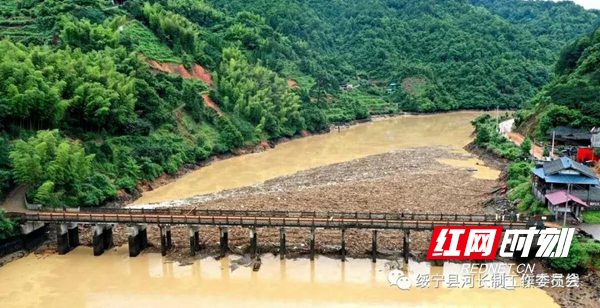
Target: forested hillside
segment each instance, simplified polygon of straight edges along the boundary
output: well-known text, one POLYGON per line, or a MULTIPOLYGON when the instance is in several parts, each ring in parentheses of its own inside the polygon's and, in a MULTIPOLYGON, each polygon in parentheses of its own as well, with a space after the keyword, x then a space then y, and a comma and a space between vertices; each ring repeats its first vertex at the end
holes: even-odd
POLYGON ((545 136, 550 129, 557 126, 565 126, 589 129, 600 124, 600 29, 597 30, 567 45, 563 50, 560 57, 555 66, 556 76, 532 101, 526 108, 518 113, 517 124, 521 125, 521 128, 537 137, 545 136))
POLYGON ((524 18, 503 13, 503 5, 527 13, 527 1, 488 1, 477 1, 475 6, 464 0, 375 0, 371 1, 257 0, 130 0, 126 1, 98 0, 6 0, 0 3, 0 196, 18 183, 30 186, 29 201, 52 205, 100 205, 116 197, 118 191, 135 191, 139 182, 152 180, 165 173, 174 174, 184 164, 193 164, 207 157, 265 140, 325 129, 328 123, 366 118, 372 114, 406 111, 424 112, 489 107, 516 108, 530 99, 553 77, 552 66, 558 56, 559 46, 595 27, 597 12, 586 11, 570 3, 544 4, 524 18), (197 69, 209 77, 197 78, 188 73, 197 69), (353 84, 353 90, 342 90, 340 84, 353 84), (163 67, 176 67, 175 74, 164 71, 163 67))
POLYGON ((487 8, 490 12, 503 18, 514 24, 522 27, 538 38, 540 44, 557 52, 561 50, 566 43, 584 34, 589 32, 600 25, 600 11, 596 10, 585 10, 583 7, 575 5, 569 1, 558 2, 545 0, 532 1, 512 0, 468 0, 471 4, 487 8))
MULTIPOLYGON (((466 108, 488 108, 497 104, 505 108, 516 108, 533 96, 539 87, 551 80, 551 71, 547 69, 555 62, 559 50, 567 41, 592 30, 599 14, 569 3, 518 1, 476 1, 494 3, 493 8, 529 12, 530 16, 526 21, 516 18, 506 19, 484 8, 471 5, 464 0, 423 0, 419 1, 401 0, 348 1, 282 0, 236 1, 214 0, 217 6, 232 14, 243 11, 250 11, 264 16, 271 26, 288 37, 296 44, 306 44, 314 56, 300 66, 304 73, 315 74, 325 72, 353 83, 382 85, 397 83, 401 88, 385 99, 405 110, 422 112, 466 108), (532 5, 539 8, 535 10, 527 9, 532 5)), ((376 88, 366 92, 378 94, 376 88)))

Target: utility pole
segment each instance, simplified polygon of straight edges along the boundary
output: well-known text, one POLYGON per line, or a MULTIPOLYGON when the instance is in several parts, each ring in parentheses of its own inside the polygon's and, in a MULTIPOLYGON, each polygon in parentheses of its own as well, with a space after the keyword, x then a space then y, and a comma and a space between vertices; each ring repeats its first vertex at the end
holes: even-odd
POLYGON ((566 227, 567 215, 567 211, 569 208, 570 193, 572 189, 572 185, 570 182, 568 185, 567 192, 566 205, 564 213, 563 223, 563 227, 566 227))
POLYGON ((552 144, 550 154, 550 158, 553 158, 554 149, 555 137, 555 131, 553 130, 552 144))
POLYGON ((497 110, 496 108, 497 114, 497 131, 500 132, 501 132, 499 125, 499 106, 497 103, 497 110))

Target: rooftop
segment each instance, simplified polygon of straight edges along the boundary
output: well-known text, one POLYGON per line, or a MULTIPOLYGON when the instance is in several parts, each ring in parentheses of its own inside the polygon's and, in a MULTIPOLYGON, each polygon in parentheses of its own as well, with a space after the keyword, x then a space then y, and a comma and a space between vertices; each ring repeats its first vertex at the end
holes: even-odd
POLYGON ((553 132, 555 133, 557 138, 561 139, 580 140, 590 140, 592 136, 591 132, 585 129, 573 128, 562 126, 551 129, 547 132, 550 137, 552 136, 553 132))
POLYGON ((573 190, 572 189, 571 194, 578 196, 579 198, 583 200, 587 200, 589 202, 600 202, 600 188, 595 186, 591 186, 593 187, 589 187, 589 193, 588 190, 573 190))
POLYGON ((600 185, 600 183, 597 178, 591 178, 586 176, 578 175, 566 175, 562 174, 548 175, 544 174, 543 168, 532 168, 532 172, 537 176, 543 179, 547 183, 571 184, 582 185, 600 185))
POLYGON ((559 205, 567 202, 568 201, 572 201, 577 203, 586 207, 588 207, 588 205, 576 195, 570 194, 565 190, 560 190, 545 195, 546 198, 551 204, 555 205, 559 205))
POLYGON ((572 169, 588 177, 598 179, 594 171, 590 168, 567 157, 559 157, 561 158, 546 163, 542 166, 545 176, 558 174, 561 171, 568 169, 572 169))

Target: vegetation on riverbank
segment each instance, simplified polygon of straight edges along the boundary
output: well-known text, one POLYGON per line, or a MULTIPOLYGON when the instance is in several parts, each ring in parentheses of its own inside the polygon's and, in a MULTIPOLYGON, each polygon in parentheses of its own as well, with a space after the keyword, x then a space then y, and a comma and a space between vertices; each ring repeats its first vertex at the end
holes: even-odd
MULTIPOLYGON (((599 86, 600 66, 598 60, 600 56, 600 29, 597 29, 571 42, 564 47, 554 69, 556 75, 553 80, 540 91, 531 101, 524 105, 525 108, 517 112, 515 122, 519 129, 533 137, 544 141, 552 128, 559 126, 588 129, 598 125, 600 121, 599 86)), ((580 238, 571 247, 569 258, 551 260, 551 265, 559 269, 568 270, 575 268, 600 268, 600 245, 596 241, 580 238)), ((600 211, 583 211, 583 219, 584 223, 600 223, 600 211)))
POLYGON ((511 162, 508 167, 508 176, 507 185, 509 190, 507 195, 511 201, 518 200, 518 209, 524 212, 528 212, 532 214, 548 214, 548 210, 534 197, 531 191, 530 173, 534 163, 530 162, 531 141, 527 138, 519 147, 498 132, 497 123, 506 119, 506 115, 497 120, 488 114, 483 114, 472 121, 476 133, 475 144, 491 151, 497 156, 506 159, 511 162))
POLYGON ((0 209, 0 240, 6 238, 11 235, 12 235, 17 231, 16 227, 16 223, 13 220, 6 217, 4 211, 0 209))
POLYGON ((572 242, 569 252, 569 256, 565 258, 549 258, 549 264, 554 268, 565 271, 571 271, 579 269, 600 269, 600 243, 593 239, 581 237, 575 237, 572 242))

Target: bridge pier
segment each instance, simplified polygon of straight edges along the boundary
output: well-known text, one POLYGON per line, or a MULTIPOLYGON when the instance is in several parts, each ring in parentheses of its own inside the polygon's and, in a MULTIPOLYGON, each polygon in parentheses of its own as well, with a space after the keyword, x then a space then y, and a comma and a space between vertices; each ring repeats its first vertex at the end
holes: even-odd
POLYGON ((219 227, 220 233, 220 256, 223 257, 229 252, 228 241, 228 227, 219 227))
POLYGON ((166 256, 167 252, 171 247, 172 242, 171 239, 171 233, 170 226, 168 225, 159 225, 161 240, 161 254, 162 256, 166 256))
POLYGON ((251 256, 254 257, 257 255, 258 251, 258 243, 257 238, 256 227, 252 227, 250 230, 250 248, 251 256))
POLYGON ((172 247, 172 240, 171 231, 171 227, 170 225, 166 225, 166 239, 167 249, 169 249, 169 251, 172 247))
POLYGON ((345 262, 346 260, 346 255, 345 238, 345 228, 342 228, 341 231, 341 258, 342 262, 345 262))
POLYGON ((199 243, 199 234, 198 227, 196 226, 190 226, 189 232, 190 238, 190 252, 191 256, 195 256, 196 252, 200 250, 199 243))
MULTIPOLYGON (((444 260, 439 260, 440 259, 436 260, 431 260, 431 266, 436 266, 443 267, 444 265, 444 260)), ((475 260, 469 260, 470 265, 471 264, 475 262, 475 263, 479 263, 475 260)))
POLYGON ((196 251, 200 251, 202 248, 200 243, 199 232, 199 231, 194 233, 194 238, 196 245, 196 251))
POLYGON ((104 250, 104 236, 103 238, 104 226, 102 225, 94 225, 93 228, 93 237, 92 241, 93 251, 94 256, 99 256, 103 254, 104 250))
POLYGON ((284 228, 280 228, 280 248, 279 253, 280 259, 284 260, 286 253, 286 235, 285 230, 284 228))
POLYGON ((375 263, 376 263, 377 253, 377 230, 372 230, 372 262, 375 263))
POLYGON ((310 260, 313 261, 315 257, 315 229, 313 226, 310 230, 310 260))
POLYGON ((128 233, 129 233, 128 237, 129 255, 130 257, 134 257, 138 256, 143 248, 142 246, 141 231, 142 227, 138 225, 133 225, 129 227, 128 233))
POLYGON ((79 233, 78 224, 76 223, 68 223, 67 225, 69 241, 69 245, 71 249, 79 246, 80 242, 79 241, 79 233))
POLYGON ((410 238, 409 240, 410 234, 410 230, 404 230, 403 233, 404 233, 403 250, 403 254, 405 263, 408 264, 409 258, 409 244, 410 238))
POLYGON ((33 221, 31 222, 25 222, 19 226, 20 228, 21 236, 23 243, 24 249, 28 251, 32 250, 39 244, 47 238, 46 233, 46 224, 43 222, 39 222, 33 221))
POLYGON ((113 229, 112 231, 113 226, 111 225, 106 225, 104 226, 103 237, 103 242, 104 250, 111 249, 109 248, 113 247, 113 229))
POLYGON ((67 226, 67 224, 59 224, 58 223, 56 233, 57 231, 57 250, 59 255, 63 255, 69 252, 70 251, 69 242, 69 234, 67 226))
POLYGON ((148 247, 147 227, 147 226, 148 225, 139 225, 140 229, 139 230, 139 238, 140 250, 142 250, 148 247))

